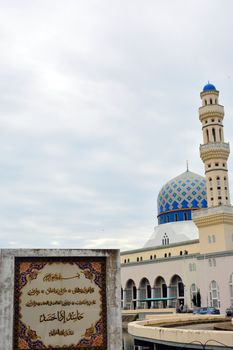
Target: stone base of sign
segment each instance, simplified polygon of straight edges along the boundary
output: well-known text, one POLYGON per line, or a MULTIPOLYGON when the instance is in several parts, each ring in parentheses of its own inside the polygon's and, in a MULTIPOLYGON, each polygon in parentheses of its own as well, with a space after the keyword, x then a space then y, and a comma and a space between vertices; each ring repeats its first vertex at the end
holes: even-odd
POLYGON ((102 258, 100 257, 106 258, 106 306, 107 340, 107 350, 122 350, 122 333, 121 314, 120 291, 121 287, 120 278, 120 261, 119 250, 92 250, 60 249, 1 249, 0 252, 0 349, 9 350, 14 350, 13 340, 14 328, 14 298, 15 276, 15 258, 21 258, 26 257, 35 259, 44 257, 51 258, 75 258, 79 257, 102 258))

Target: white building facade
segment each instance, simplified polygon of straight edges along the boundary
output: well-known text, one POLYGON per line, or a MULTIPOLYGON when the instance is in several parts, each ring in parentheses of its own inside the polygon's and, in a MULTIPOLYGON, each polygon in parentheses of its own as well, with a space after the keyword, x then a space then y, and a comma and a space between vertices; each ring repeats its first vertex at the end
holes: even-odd
POLYGON ((222 312, 233 303, 233 208, 230 203, 227 162, 230 151, 229 144, 224 141, 223 125, 224 109, 219 103, 219 93, 213 84, 208 83, 203 89, 201 96, 202 105, 199 109, 199 118, 202 125, 203 143, 200 147, 200 154, 205 170, 205 177, 193 173, 187 168, 186 172, 167 182, 162 188, 158 196, 158 223, 152 236, 142 249, 133 250, 121 253, 122 307, 126 309, 145 308, 157 308, 178 307, 182 304, 192 308, 198 305, 217 307, 222 312))

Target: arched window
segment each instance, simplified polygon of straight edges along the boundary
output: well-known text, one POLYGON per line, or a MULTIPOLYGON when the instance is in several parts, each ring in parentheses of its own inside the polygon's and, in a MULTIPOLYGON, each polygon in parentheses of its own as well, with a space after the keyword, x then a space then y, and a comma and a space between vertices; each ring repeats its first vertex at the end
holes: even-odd
POLYGON ((217 182, 217 186, 220 186, 220 177, 218 177, 220 176, 216 177, 217 182))
POLYGON ((165 259, 167 257, 167 253, 165 253, 164 255, 165 259))
POLYGON ((210 190, 212 190, 212 178, 210 176, 209 181, 210 190))
POLYGON ((188 220, 188 215, 185 211, 184 216, 184 220, 188 220))
POLYGON ((207 143, 209 143, 209 132, 207 128, 206 131, 207 143))
POLYGON ((136 291, 136 287, 134 281, 131 279, 129 279, 126 284, 125 289, 125 308, 128 309, 134 309, 136 306, 136 298, 137 300, 136 291))
POLYGON ((182 280, 180 276, 176 275, 175 275, 171 278, 170 283, 170 297, 174 297, 177 298, 177 301, 175 300, 171 302, 171 306, 174 307, 178 300, 179 305, 182 304, 184 304, 184 285, 182 280))
POLYGON ((212 104, 212 99, 210 97, 210 104, 212 104))
POLYGON ((220 127, 219 129, 219 136, 221 142, 222 140, 222 132, 220 127))
POLYGON ((214 280, 212 280, 209 286, 209 290, 210 304, 211 307, 215 307, 219 308, 220 306, 220 301, 219 288, 217 282, 214 280))
POLYGON ((169 238, 165 232, 162 239, 162 245, 169 245, 169 238))
MULTIPOLYGON (((167 296, 167 286, 163 277, 159 276, 158 276, 155 281, 154 284, 154 297, 157 298, 166 298, 167 296)), ((166 307, 167 305, 167 301, 163 301, 162 304, 158 301, 155 302, 156 308, 166 307)))
POLYGON ((227 188, 227 179, 228 178, 224 177, 224 186, 226 190, 227 188))
MULTIPOLYGON (((141 279, 139 286, 139 299, 142 299, 151 298, 151 287, 149 281, 146 277, 145 277, 141 279)), ((151 304, 151 302, 150 301, 146 302, 142 301, 139 301, 139 307, 142 308, 150 308, 151 304)))
POLYGON ((212 128, 212 131, 213 141, 216 142, 216 137, 215 128, 212 128))
POLYGON ((207 100, 204 100, 205 105, 207 105, 207 100))
POLYGON ((197 287, 195 283, 193 283, 190 288, 191 306, 194 307, 192 306, 197 306, 197 291, 198 291, 197 287))
POLYGON ((175 221, 178 221, 178 215, 179 214, 175 213, 175 221))
POLYGON ((230 293, 230 305, 232 305, 233 307, 233 272, 230 277, 229 283, 230 293))

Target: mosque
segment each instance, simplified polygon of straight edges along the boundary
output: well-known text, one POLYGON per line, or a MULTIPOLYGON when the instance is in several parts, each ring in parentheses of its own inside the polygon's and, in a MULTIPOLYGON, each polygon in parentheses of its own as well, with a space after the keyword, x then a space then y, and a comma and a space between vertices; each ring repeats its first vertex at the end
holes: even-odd
POLYGON ((212 306, 218 308, 224 313, 226 308, 233 304, 233 208, 230 203, 227 162, 230 151, 229 144, 224 141, 223 121, 224 117, 224 108, 219 102, 219 92, 213 84, 207 83, 200 94, 201 104, 199 111, 199 119, 201 123, 204 143, 200 145, 200 156, 204 164, 205 172, 205 177, 195 174, 188 169, 183 173, 168 181, 160 190, 157 201, 158 215, 158 226, 155 227, 154 232, 143 248, 121 252, 121 279, 122 287, 121 300, 123 309, 158 308, 179 307, 184 305, 190 308, 197 306, 212 306))

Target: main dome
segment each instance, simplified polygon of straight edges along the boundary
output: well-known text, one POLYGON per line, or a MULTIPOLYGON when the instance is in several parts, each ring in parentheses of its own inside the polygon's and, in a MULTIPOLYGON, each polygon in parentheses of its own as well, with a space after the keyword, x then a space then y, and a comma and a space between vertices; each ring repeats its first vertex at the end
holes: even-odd
POLYGON ((192 220, 192 210, 203 208, 207 208, 206 182, 204 177, 203 177, 188 170, 187 171, 172 179, 165 184, 160 191, 158 195, 157 203, 158 211, 158 220, 159 224, 177 221, 192 220))

